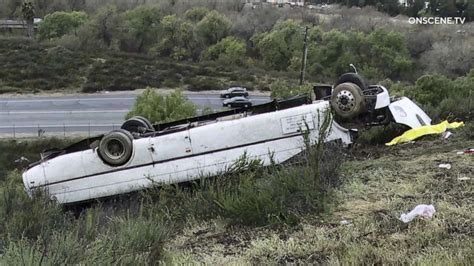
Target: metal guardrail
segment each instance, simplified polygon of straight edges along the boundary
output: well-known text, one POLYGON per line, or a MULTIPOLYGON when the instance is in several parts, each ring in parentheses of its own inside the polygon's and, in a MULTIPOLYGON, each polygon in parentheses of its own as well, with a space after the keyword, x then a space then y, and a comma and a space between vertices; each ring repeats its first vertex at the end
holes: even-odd
MULTIPOLYGON (((27 23, 25 21, 21 20, 0 20, 0 29, 27 29, 28 27, 27 23)), ((33 25, 34 29, 36 29, 38 28, 38 24, 34 23, 33 25)))

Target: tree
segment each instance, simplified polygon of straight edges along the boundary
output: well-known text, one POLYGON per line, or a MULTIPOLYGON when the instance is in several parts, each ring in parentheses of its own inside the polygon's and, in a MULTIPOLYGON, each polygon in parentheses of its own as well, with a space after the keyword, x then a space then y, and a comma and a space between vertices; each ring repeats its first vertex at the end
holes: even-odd
POLYGON ((366 50, 368 52, 365 59, 371 61, 371 65, 380 70, 384 77, 395 78, 399 78, 410 70, 412 64, 403 34, 392 32, 388 32, 378 29, 367 36, 367 41, 369 45, 370 49, 366 50))
POLYGON ((407 15, 411 17, 418 17, 421 10, 422 11, 424 9, 425 5, 425 0, 411 0, 407 8, 407 15))
POLYGON ((301 26, 297 23, 291 20, 286 20, 286 21, 276 24, 272 31, 264 34, 255 36, 253 39, 254 43, 266 64, 271 67, 278 70, 286 70, 290 64, 290 62, 294 56, 301 57, 301 53, 303 44, 303 31, 301 26))
POLYGON ((156 7, 147 6, 143 5, 144 6, 139 6, 132 10, 125 12, 125 21, 126 27, 133 41, 136 45, 137 52, 141 52, 155 43, 158 37, 159 26, 161 18, 161 14, 160 10, 156 7))
POLYGON ((44 19, 39 26, 39 38, 44 40, 45 39, 50 39, 62 37, 62 36, 72 32, 76 35, 76 30, 87 21, 87 16, 85 12, 61 12, 55 12, 51 14, 46 15, 44 19))
POLYGON ((441 2, 439 6, 439 15, 443 17, 452 17, 459 16, 458 11, 458 10, 455 4, 455 0, 446 0, 441 2))
POLYGON ((195 53, 197 53, 196 48, 197 44, 194 34, 194 25, 177 17, 175 14, 163 17, 160 23, 160 31, 159 29, 160 38, 159 42, 149 51, 153 54, 156 54, 162 56, 170 57, 176 60, 180 60, 191 57, 195 53))
POLYGON ((196 109, 193 103, 189 102, 179 90, 174 91, 168 95, 159 94, 153 89, 147 88, 142 94, 138 96, 131 111, 126 115, 126 119, 137 115, 145 117, 153 123, 159 123, 172 121, 191 117, 196 115, 196 109))
POLYGON ((108 5, 99 9, 91 21, 84 30, 86 35, 92 34, 93 40, 88 40, 92 43, 99 41, 103 43, 108 47, 112 44, 113 39, 116 38, 120 30, 121 19, 119 18, 117 7, 112 5, 108 5))
POLYGON ((21 10, 23 19, 26 21, 27 25, 27 37, 32 38, 34 37, 34 30, 33 25, 35 13, 35 9, 32 3, 33 2, 24 2, 22 5, 21 10))
POLYGON ((400 13, 400 4, 399 0, 379 0, 377 4, 377 7, 380 11, 385 12, 392 16, 394 16, 400 13))
POLYGON ((206 45, 211 45, 216 43, 223 38, 228 35, 229 31, 231 27, 231 23, 229 19, 228 19, 222 14, 214 10, 206 15, 202 20, 197 23, 196 28, 198 34, 202 39, 206 45))
POLYGON ((350 71, 349 64, 355 64, 359 70, 366 78, 376 81, 387 77, 396 79, 410 72, 412 63, 403 34, 393 32, 387 32, 380 29, 367 34, 357 31, 347 31, 343 32, 335 29, 328 32, 324 32, 318 27, 312 27, 309 31, 308 62, 308 74, 319 79, 324 79, 329 78, 333 79, 346 72, 350 71))
POLYGON ((202 7, 196 7, 186 11, 184 15, 186 19, 196 23, 202 20, 210 11, 209 9, 202 7))
POLYGON ((216 44, 206 49, 202 54, 201 59, 204 60, 221 60, 227 63, 236 63, 241 62, 245 55, 246 51, 246 46, 244 41, 233 37, 226 37, 220 41, 216 44))

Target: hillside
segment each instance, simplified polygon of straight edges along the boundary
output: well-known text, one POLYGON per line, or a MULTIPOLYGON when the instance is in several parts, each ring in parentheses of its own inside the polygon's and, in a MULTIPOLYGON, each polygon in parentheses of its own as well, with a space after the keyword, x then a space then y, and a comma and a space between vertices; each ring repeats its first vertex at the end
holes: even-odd
POLYGON ((439 264, 447 265, 458 264, 473 264, 473 203, 474 198, 472 180, 474 169, 472 155, 457 155, 456 152, 474 146, 474 141, 464 139, 458 136, 448 141, 436 140, 422 141, 393 148, 379 147, 368 147, 362 150, 354 150, 353 158, 344 163, 342 173, 345 182, 337 191, 332 213, 321 216, 306 215, 300 225, 294 228, 287 227, 275 228, 270 227, 248 228, 229 226, 220 219, 203 222, 190 222, 189 227, 164 246, 174 263, 202 262, 211 264, 272 263, 282 263, 295 262, 301 263, 360 264, 402 264, 419 263, 428 265, 439 264), (418 204, 433 204, 437 212, 432 220, 416 220, 406 225, 397 219, 401 213, 407 213, 418 204), (453 168, 449 170, 437 168, 439 163, 450 163, 453 168), (348 225, 341 225, 342 220, 350 221, 348 225), (461 176, 471 178, 467 180, 460 180, 461 176))
MULTIPOLYGON (((2 159, 2 168, 10 171, 7 177, 1 177, 0 264, 17 264, 23 261, 27 264, 70 264, 151 263, 163 262, 177 264, 198 262, 211 264, 286 263, 290 262, 339 264, 343 263, 370 264, 406 263, 437 264, 469 264, 473 262, 473 194, 472 177, 474 172, 472 155, 456 153, 474 147, 472 124, 468 124, 443 141, 437 136, 429 136, 415 142, 391 147, 358 144, 342 153, 326 153, 319 168, 312 163, 272 169, 250 169, 240 174, 220 177, 214 182, 149 190, 135 197, 118 199, 75 209, 64 209, 38 195, 32 201, 25 196, 17 169, 22 164, 9 162, 8 157, 2 159), (432 220, 415 220, 406 225, 397 219, 401 213, 407 212, 419 204, 433 204, 437 211, 432 220), (323 193, 326 184, 313 185, 313 176, 329 184, 329 193, 323 193), (438 168, 439 163, 451 163, 451 170, 438 168)), ((59 140, 2 142, 2 149, 7 154, 19 155, 19 149, 31 151, 26 155, 32 159, 32 150, 52 145, 59 146, 59 140)))

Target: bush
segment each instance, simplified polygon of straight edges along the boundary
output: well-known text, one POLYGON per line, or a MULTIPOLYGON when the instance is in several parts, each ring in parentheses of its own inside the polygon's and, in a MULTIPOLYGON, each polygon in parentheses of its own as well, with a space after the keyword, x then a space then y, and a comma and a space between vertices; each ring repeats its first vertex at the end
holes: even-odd
POLYGON ((48 199, 47 195, 42 190, 35 193, 33 198, 29 198, 25 193, 19 172, 13 171, 8 174, 5 181, 1 183, 0 211, 1 215, 0 222, 0 232, 3 240, 7 237, 14 240, 20 239, 24 237, 31 240, 44 239, 48 239, 52 230, 61 228, 65 221, 63 216, 59 207, 48 199))
POLYGON ((246 51, 246 47, 245 42, 234 37, 226 37, 214 45, 209 47, 202 53, 201 58, 203 60, 219 60, 224 64, 236 64, 240 65, 244 62, 245 58, 244 58, 246 51))
POLYGON ((442 75, 437 74, 431 75, 425 75, 421 77, 416 81, 415 86, 406 88, 405 93, 423 105, 432 116, 433 118, 442 120, 450 118, 451 119, 456 119, 471 120, 472 118, 473 103, 472 98, 472 88, 474 85, 474 69, 472 69, 467 76, 462 77, 452 80, 442 75))
POLYGON ((186 19, 196 23, 202 20, 210 11, 209 9, 202 7, 196 7, 186 11, 184 15, 186 19))
POLYGON ((257 35, 253 37, 252 41, 267 65, 277 70, 285 70, 288 68, 291 59, 294 55, 294 53, 302 53, 303 35, 301 31, 301 27, 298 23, 288 20, 277 24, 270 32, 257 35))
MULTIPOLYGON (((322 141, 310 146, 309 142, 305 141, 308 148, 300 157, 294 166, 283 166, 272 165, 267 168, 261 168, 261 162, 257 160, 252 160, 245 154, 228 169, 226 173, 211 179, 204 177, 197 182, 192 183, 191 187, 167 186, 150 190, 146 195, 150 201, 159 203, 153 207, 165 211, 168 217, 176 221, 183 221, 187 218, 202 219, 210 219, 218 217, 226 218, 231 224, 244 225, 255 225, 286 224, 292 226, 297 225, 301 215, 310 213, 317 214, 327 211, 332 189, 340 184, 338 170, 342 160, 341 152, 333 146, 327 149, 322 141)), ((327 132, 329 123, 321 125, 322 132, 327 132)), ((320 140, 325 139, 325 133, 320 133, 320 140)))
POLYGON ((271 97, 275 99, 285 99, 289 98, 293 96, 305 94, 309 95, 311 92, 312 87, 309 84, 300 86, 292 86, 285 82, 281 80, 277 80, 270 84, 271 93, 271 97))
POLYGON ((0 149, 3 153, 0 153, 0 181, 4 180, 8 173, 16 169, 20 170, 25 168, 31 163, 40 160, 40 154, 44 149, 60 148, 75 142, 78 139, 72 138, 67 140, 56 138, 47 138, 43 139, 27 140, 0 140, 0 149))
POLYGON ((228 35, 231 25, 231 23, 228 18, 218 12, 214 10, 206 14, 196 25, 196 29, 197 33, 202 39, 206 45, 211 45, 216 43, 226 36, 228 35))
MULTIPOLYGON (((97 10, 90 20, 78 29, 78 37, 76 40, 79 44, 79 48, 90 51, 104 50, 114 45, 117 46, 123 29, 123 20, 116 6, 110 5, 106 5, 97 10)), ((119 47, 112 47, 115 51, 119 47)))
POLYGON ((126 46, 128 48, 124 51, 135 51, 139 53, 145 51, 150 47, 157 41, 158 37, 159 26, 161 18, 161 11, 156 7, 142 5, 135 8, 124 13, 125 22, 126 28, 126 44, 121 44, 126 46))
POLYGON ((107 217, 104 208, 95 208, 86 210, 79 216, 75 218, 68 212, 49 198, 45 191, 36 191, 31 199, 25 194, 21 178, 17 171, 12 171, 5 181, 0 182, 0 264, 16 265, 21 264, 43 264, 52 265, 75 264, 116 264, 138 262, 145 264, 154 264, 161 259, 163 252, 163 244, 169 235, 171 226, 159 215, 144 211, 134 215, 127 211, 128 215, 114 214, 115 218, 107 217))
POLYGON ((160 23, 160 38, 158 43, 149 50, 149 54, 164 56, 173 58, 175 60, 180 60, 197 57, 202 49, 200 44, 196 39, 194 33, 195 29, 195 25, 187 21, 181 19, 175 15, 169 15, 162 18, 160 23))
POLYGON ((38 31, 39 37, 42 40, 57 38, 61 37, 67 34, 72 33, 76 34, 76 30, 83 24, 87 21, 87 14, 84 12, 55 12, 45 16, 43 21, 40 23, 38 31))
POLYGON ((157 94, 153 89, 147 88, 142 94, 138 96, 131 111, 126 115, 126 119, 135 116, 142 116, 147 118, 153 123, 159 123, 172 121, 191 117, 196 115, 196 110, 193 104, 186 99, 178 89, 168 95, 157 94))
POLYGON ((55 47, 47 46, 21 39, 0 39, 0 60, 2 63, 0 66, 0 87, 15 88, 23 92, 42 90, 61 89, 80 86, 81 77, 90 61, 87 57, 79 53, 74 53, 60 46, 55 47))
POLYGON ((198 76, 190 78, 188 77, 184 79, 184 83, 188 85, 188 89, 192 91, 196 91, 213 90, 221 89, 223 86, 222 82, 215 78, 209 77, 198 76))

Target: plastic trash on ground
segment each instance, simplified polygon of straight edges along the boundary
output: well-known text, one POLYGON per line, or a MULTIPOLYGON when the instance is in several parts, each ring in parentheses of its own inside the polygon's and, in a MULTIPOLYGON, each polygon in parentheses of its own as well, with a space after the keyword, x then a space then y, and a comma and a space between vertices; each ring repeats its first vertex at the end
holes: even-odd
POLYGON ((433 205, 429 205, 421 204, 422 205, 417 205, 413 210, 408 213, 404 214, 406 213, 401 214, 400 220, 406 223, 410 222, 417 217, 419 217, 423 219, 430 219, 436 211, 433 205))
POLYGON ((346 219, 340 221, 340 225, 352 226, 352 222, 349 220, 344 220, 346 219))
POLYGON ((452 166, 450 165, 452 164, 447 163, 445 164, 439 164, 438 167, 440 168, 444 168, 449 170, 449 168, 450 170, 452 166))
POLYGON ((465 124, 462 122, 455 122, 449 123, 448 121, 444 121, 436 125, 428 125, 416 128, 411 129, 402 134, 402 135, 395 138, 385 145, 390 146, 397 144, 411 141, 422 136, 430 134, 440 134, 444 132, 449 128, 457 128, 465 124))
POLYGON ((452 132, 448 131, 446 131, 442 133, 441 138, 444 139, 448 139, 452 134, 452 132))

